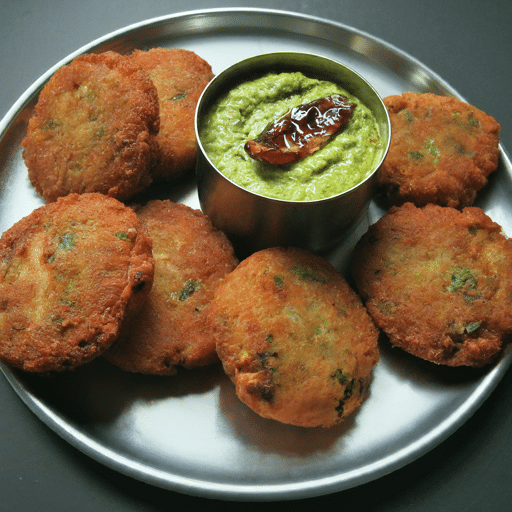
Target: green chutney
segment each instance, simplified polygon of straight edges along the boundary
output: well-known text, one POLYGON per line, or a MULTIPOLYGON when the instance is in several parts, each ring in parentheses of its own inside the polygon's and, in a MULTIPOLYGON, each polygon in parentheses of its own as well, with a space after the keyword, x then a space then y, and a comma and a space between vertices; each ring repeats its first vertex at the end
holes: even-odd
POLYGON ((374 164, 381 154, 382 144, 377 121, 370 110, 357 98, 335 83, 309 78, 299 72, 270 74, 257 79, 243 83, 232 89, 214 105, 199 127, 199 136, 203 147, 210 160, 223 175, 240 186, 254 193, 273 198, 294 201, 306 201, 322 199, 336 195, 353 187, 365 179, 374 168, 374 164), (256 137, 270 124, 295 107, 333 94, 339 94, 348 98, 356 107, 349 121, 323 148, 295 163, 282 166, 274 166, 251 158, 244 149, 245 142, 256 137))

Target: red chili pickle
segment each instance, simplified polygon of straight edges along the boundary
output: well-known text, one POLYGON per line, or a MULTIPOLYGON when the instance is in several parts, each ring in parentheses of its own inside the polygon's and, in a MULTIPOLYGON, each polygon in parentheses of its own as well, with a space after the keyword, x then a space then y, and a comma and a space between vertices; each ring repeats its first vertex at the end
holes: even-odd
POLYGON ((290 164, 298 161, 308 156, 326 145, 329 141, 346 123, 351 117, 356 105, 341 95, 331 95, 296 107, 278 120, 270 124, 257 138, 246 143, 244 149, 253 159, 265 162, 277 166, 290 164))

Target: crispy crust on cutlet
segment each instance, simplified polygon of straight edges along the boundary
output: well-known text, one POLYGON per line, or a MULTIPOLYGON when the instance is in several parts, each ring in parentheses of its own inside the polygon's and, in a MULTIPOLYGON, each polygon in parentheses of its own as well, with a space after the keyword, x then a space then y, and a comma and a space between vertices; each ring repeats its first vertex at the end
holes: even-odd
POLYGON ((22 141, 24 158, 32 184, 48 203, 70 193, 99 192, 123 201, 128 199, 134 194, 145 189, 151 182, 150 170, 157 155, 157 146, 155 138, 159 128, 159 112, 157 91, 146 72, 134 65, 128 57, 109 51, 104 53, 81 55, 65 66, 58 69, 42 89, 34 113, 29 122, 26 138, 22 141))
POLYGON ((196 159, 197 149, 194 120, 197 103, 204 88, 213 77, 211 66, 207 62, 192 51, 176 48, 153 48, 147 51, 135 50, 131 56, 134 63, 146 70, 156 87, 159 99, 161 125, 157 139, 159 146, 159 159, 152 171, 155 180, 174 181, 192 169, 196 159))
POLYGON ((461 209, 472 205, 478 192, 486 185, 489 174, 496 170, 498 164, 500 125, 495 119, 473 106, 452 97, 439 96, 429 93, 422 94, 410 92, 383 98, 391 120, 392 135, 389 150, 379 173, 379 185, 389 204, 398 205, 412 201, 417 207, 432 203, 461 209))
POLYGON ((368 391, 371 370, 378 360, 379 352, 377 344, 378 332, 360 299, 343 278, 325 259, 300 249, 270 248, 253 254, 243 261, 224 281, 217 290, 208 315, 215 336, 217 350, 225 371, 234 383, 238 397, 259 415, 285 423, 308 427, 320 426, 328 427, 340 422, 360 406, 368 391))
POLYGON ((145 229, 133 211, 118 201, 100 194, 73 194, 35 210, 5 232, 0 240, 0 361, 30 372, 55 372, 72 369, 95 358, 108 348, 117 336, 122 321, 129 312, 135 311, 151 288, 154 268, 150 240, 145 229))
POLYGON ((162 375, 174 375, 178 366, 190 368, 218 362, 214 341, 205 323, 206 312, 215 290, 226 274, 233 270, 238 263, 230 243, 226 236, 215 228, 204 214, 183 204, 154 200, 137 210, 139 217, 146 225, 152 238, 155 261, 155 275, 153 288, 141 311, 127 323, 118 340, 103 356, 126 371, 162 375))
POLYGON ((469 207, 461 211, 453 208, 434 205, 417 208, 411 202, 399 207, 394 207, 369 229, 355 247, 351 264, 353 277, 369 311, 376 323, 389 337, 391 343, 418 357, 443 365, 480 367, 492 361, 500 352, 503 342, 512 333, 512 241, 504 236, 499 225, 491 220, 480 208, 469 207))

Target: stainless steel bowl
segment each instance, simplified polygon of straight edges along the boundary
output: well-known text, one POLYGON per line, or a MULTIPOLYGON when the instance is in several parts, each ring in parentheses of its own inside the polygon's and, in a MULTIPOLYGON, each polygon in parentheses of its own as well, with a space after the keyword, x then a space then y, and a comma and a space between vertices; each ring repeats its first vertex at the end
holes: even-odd
POLYGON ((209 216, 215 226, 225 232, 234 245, 238 254, 243 257, 255 251, 271 246, 297 246, 316 252, 321 252, 332 247, 349 233, 367 207, 374 191, 376 172, 379 168, 388 150, 391 131, 389 117, 381 98, 370 84, 356 72, 333 60, 316 55, 291 52, 279 52, 255 56, 237 63, 217 75, 204 90, 196 111, 195 126, 198 143, 198 154, 196 171, 199 201, 202 211, 209 216), (248 191, 227 178, 218 170, 208 157, 202 145, 199 133, 201 124, 215 102, 230 89, 242 82, 253 79, 269 72, 285 72, 299 71, 308 76, 337 83, 360 99, 372 111, 378 122, 383 144, 374 169, 362 182, 347 191, 325 199, 306 201, 293 201, 270 198, 248 191))

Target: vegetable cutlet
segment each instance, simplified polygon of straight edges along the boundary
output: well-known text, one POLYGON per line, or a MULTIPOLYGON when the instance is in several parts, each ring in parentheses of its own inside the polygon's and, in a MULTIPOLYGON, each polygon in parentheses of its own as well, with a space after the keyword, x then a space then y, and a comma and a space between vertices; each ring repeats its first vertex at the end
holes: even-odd
POLYGON ((392 134, 389 150, 380 170, 378 183, 390 205, 399 205, 409 201, 419 206, 431 203, 459 208, 472 206, 477 194, 487 183, 489 174, 496 170, 498 166, 500 125, 495 119, 473 106, 452 97, 439 96, 429 93, 422 94, 410 92, 383 98, 391 120, 392 134))
POLYGON ((95 358, 108 348, 117 336, 121 323, 139 307, 152 286, 154 267, 150 241, 146 229, 132 210, 113 198, 95 193, 82 195, 72 194, 35 210, 4 233, 0 240, 0 361, 30 372, 51 372, 72 369, 95 358))
POLYGON ((391 343, 414 355, 438 364, 453 366, 482 366, 490 362, 500 352, 503 342, 512 333, 512 240, 505 237, 500 226, 491 220, 479 207, 469 207, 462 210, 430 204, 422 208, 407 203, 399 207, 394 207, 370 228, 356 245, 351 264, 353 277, 369 311, 376 323, 389 337, 391 343))
POLYGON ((32 184, 48 203, 71 193, 99 192, 124 201, 147 187, 152 180, 150 170, 157 156, 156 134, 159 128, 159 111, 157 91, 147 73, 131 62, 128 57, 110 51, 102 53, 82 55, 57 70, 42 89, 32 117, 29 121, 26 138, 22 141, 24 158, 32 184))
POLYGON ((224 233, 215 229, 209 219, 198 210, 166 200, 154 200, 137 210, 140 219, 146 225, 152 239, 155 262, 155 275, 153 288, 140 312, 126 323, 118 340, 104 355, 109 361, 126 370, 134 372, 163 375, 174 375, 179 366, 190 368, 209 364, 218 361, 214 342, 205 321, 207 309, 216 288, 227 273, 233 270, 238 263, 230 243, 224 233))
POLYGON ((258 414, 284 423, 307 427, 329 427, 340 422, 360 406, 367 394, 370 383, 370 372, 379 359, 378 332, 360 299, 337 270, 327 260, 300 249, 271 248, 252 254, 227 276, 216 292, 208 314, 215 335, 217 351, 226 373, 235 384, 236 393, 241 400, 258 414))
POLYGON ((136 50, 131 54, 132 61, 146 71, 152 80, 158 92, 160 113, 160 129, 157 139, 159 147, 159 158, 151 172, 156 180, 174 181, 192 169, 196 159, 197 147, 195 132, 195 113, 198 100, 204 88, 213 77, 211 66, 194 52, 178 48, 153 48, 147 51, 136 50))

